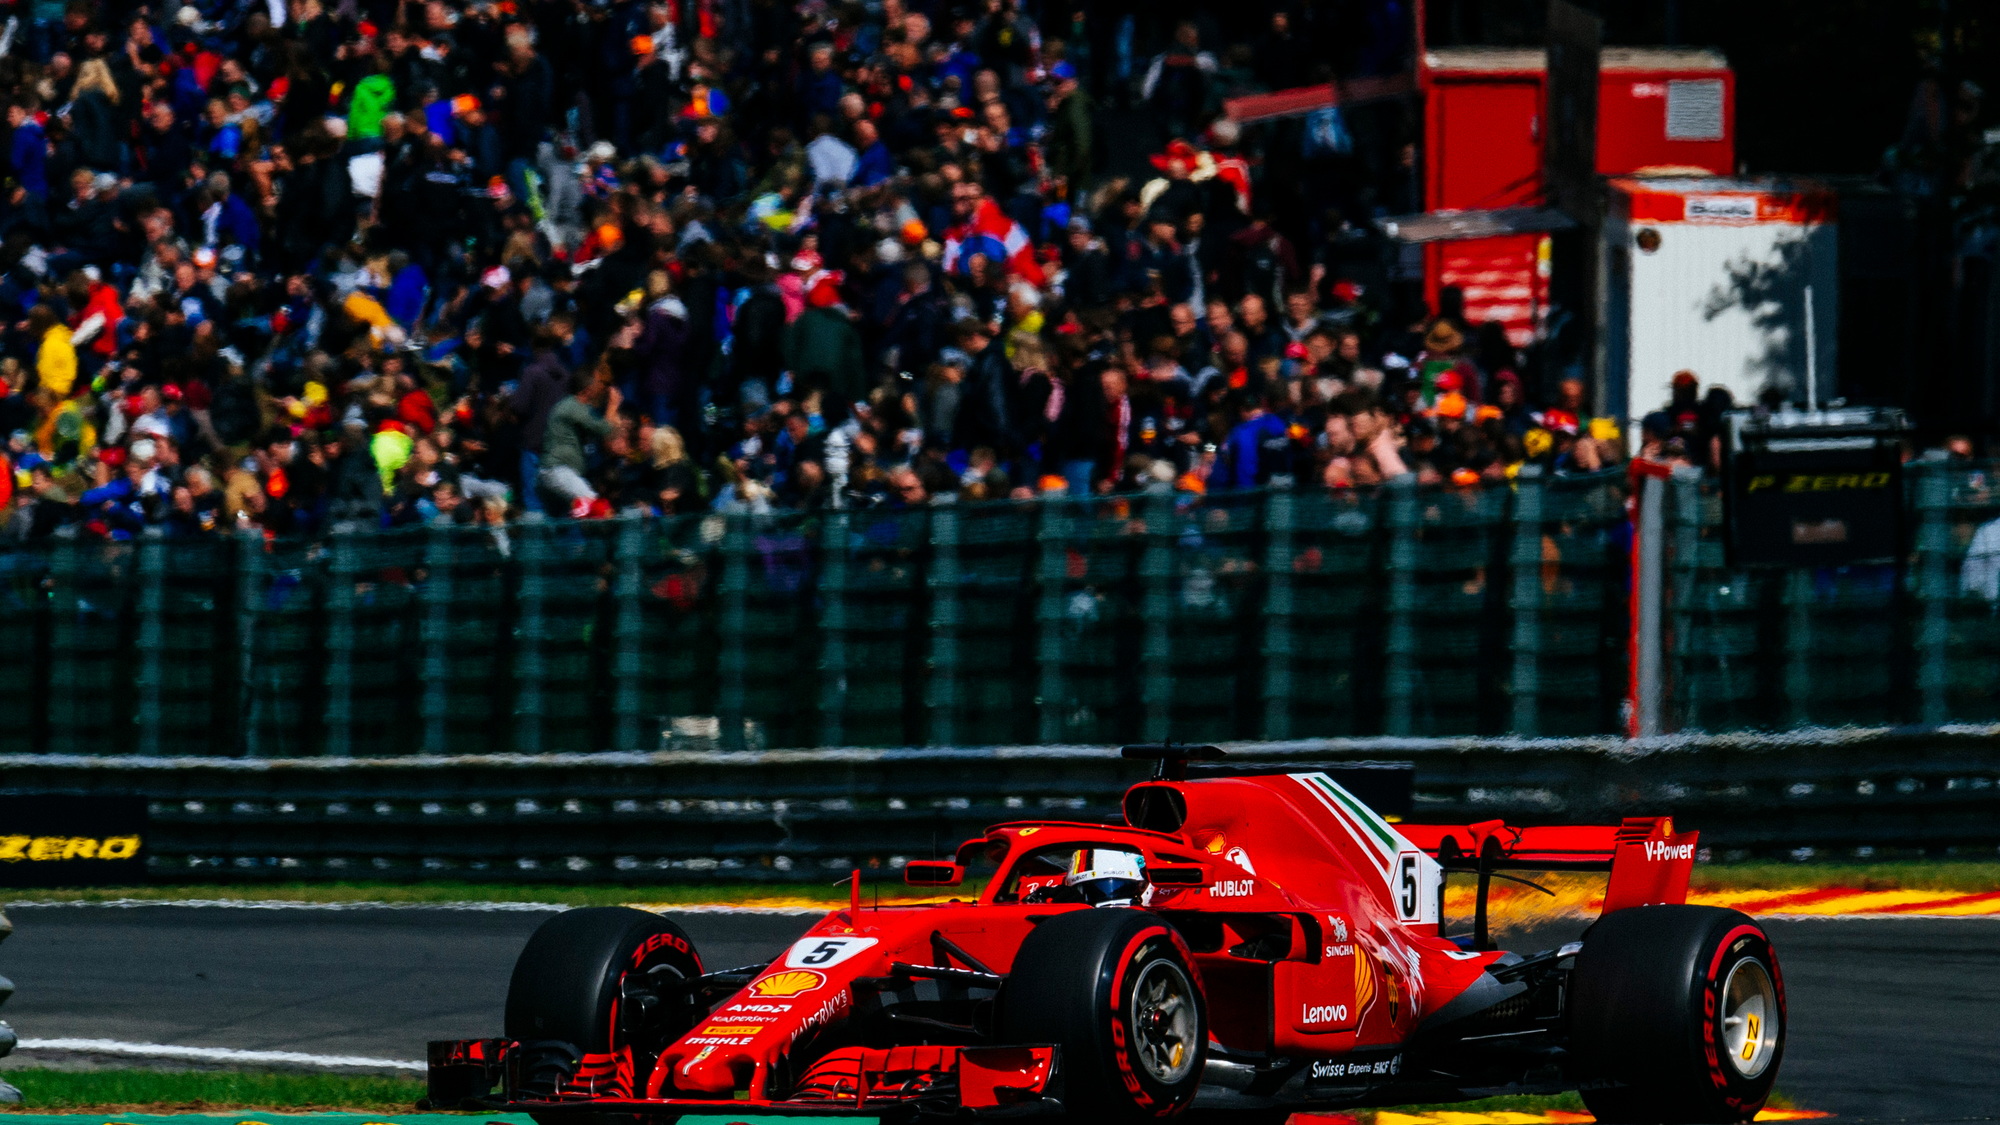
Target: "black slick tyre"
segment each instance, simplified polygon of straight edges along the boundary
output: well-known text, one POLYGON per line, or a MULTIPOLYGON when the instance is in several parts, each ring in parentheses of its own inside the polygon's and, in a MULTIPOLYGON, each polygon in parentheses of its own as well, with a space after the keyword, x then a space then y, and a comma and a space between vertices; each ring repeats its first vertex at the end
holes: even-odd
MULTIPOLYGON (((525 1094, 545 1097, 558 1092, 614 1097, 641 1095, 657 1055, 704 1015, 683 983, 703 974, 700 956, 677 924, 656 914, 620 906, 567 910, 539 926, 519 955, 509 984, 504 1023, 505 1035, 523 1045, 525 1094)), ((580 1125, 579 1117, 551 1116, 548 1121, 580 1125)))
POLYGON ((1711 907, 1668 905, 1624 909, 1601 918, 1588 932, 1570 980, 1569 1039, 1585 1106, 1601 1121, 1626 1125, 1705 1125, 1751 1121, 1768 1098, 1782 1058, 1787 1023, 1782 978, 1769 938, 1756 921, 1737 911, 1711 907))
POLYGON ((1054 1044, 1060 1047, 1060 1096, 1070 1120, 1152 1122, 1182 1113, 1192 1101, 1201 1081, 1208 1034, 1204 996, 1186 944, 1172 926, 1152 913, 1126 908, 1097 908, 1060 914, 1040 923, 1022 943, 997 1000, 995 1041, 1012 1044, 1054 1044))

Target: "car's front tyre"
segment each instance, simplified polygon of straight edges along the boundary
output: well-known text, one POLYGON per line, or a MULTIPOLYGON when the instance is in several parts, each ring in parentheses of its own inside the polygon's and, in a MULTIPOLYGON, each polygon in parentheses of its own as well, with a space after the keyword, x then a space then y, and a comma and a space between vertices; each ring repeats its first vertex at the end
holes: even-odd
POLYGON ((1712 907, 1669 905, 1620 910, 1598 920, 1587 934, 1570 981, 1570 1042, 1585 1106, 1601 1121, 1628 1125, 1718 1125, 1752 1120, 1768 1098, 1783 1054, 1786 1016, 1782 977, 1768 936, 1756 921, 1740 912, 1712 907))
MULTIPOLYGON (((620 906, 571 909, 548 920, 535 931, 517 959, 507 994, 504 1030, 526 1055, 520 1072, 530 1088, 516 1092, 547 1097, 561 1090, 615 1097, 641 1096, 655 1060, 666 1045, 688 1032, 703 1014, 686 985, 704 972, 699 956, 686 934, 670 919, 645 911, 620 906)), ((575 1115, 549 1120, 567 1125, 585 1125, 575 1115)))
POLYGON ((1023 942, 997 1000, 996 1041, 1019 1044, 1053 1043, 1061 1047, 1061 1098, 1072 1121, 1156 1122, 1184 1111, 1193 1099, 1201 1081, 1208 1034, 1204 995, 1184 942, 1171 925, 1152 913, 1127 908, 1101 908, 1064 913, 1042 921, 1023 942))

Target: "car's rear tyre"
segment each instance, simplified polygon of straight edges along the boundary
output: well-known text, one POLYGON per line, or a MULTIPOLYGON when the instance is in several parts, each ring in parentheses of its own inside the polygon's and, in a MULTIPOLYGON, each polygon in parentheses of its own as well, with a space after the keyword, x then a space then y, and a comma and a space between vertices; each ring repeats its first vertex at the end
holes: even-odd
MULTIPOLYGON (((684 983, 702 975, 702 963, 691 941, 673 921, 649 912, 621 907, 570 909, 539 926, 517 959, 508 990, 504 1026, 506 1036, 523 1044, 527 1093, 546 1096, 562 1089, 625 1097, 642 1094, 653 1064, 664 1047, 687 1032, 704 1015, 684 983)), ((550 1118, 551 1124, 584 1125, 574 1115, 550 1118)))
POLYGON ((998 1043, 1052 1043, 1060 1046, 1060 1095, 1072 1120, 1155 1121, 1183 1112, 1193 1099, 1201 1081, 1208 1035, 1204 996, 1185 943, 1171 925, 1151 913, 1126 908, 1102 908, 1065 913, 1043 920, 1022 943, 997 1000, 995 1030, 998 1043))
POLYGON ((1783 1054, 1786 1020, 1782 978, 1768 936, 1757 922, 1736 910, 1670 904, 1617 911, 1597 921, 1586 936, 1570 982, 1570 1041, 1585 1104, 1600 1122, 1689 1125, 1751 1121, 1769 1096, 1783 1054))

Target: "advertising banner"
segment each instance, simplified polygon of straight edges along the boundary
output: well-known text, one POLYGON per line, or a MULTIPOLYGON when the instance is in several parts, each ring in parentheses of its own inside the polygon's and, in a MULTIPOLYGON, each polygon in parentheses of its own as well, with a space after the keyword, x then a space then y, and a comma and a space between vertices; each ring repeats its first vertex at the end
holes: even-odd
POLYGON ((45 888, 136 884, 144 881, 148 803, 142 795, 0 795, 0 888, 45 888))

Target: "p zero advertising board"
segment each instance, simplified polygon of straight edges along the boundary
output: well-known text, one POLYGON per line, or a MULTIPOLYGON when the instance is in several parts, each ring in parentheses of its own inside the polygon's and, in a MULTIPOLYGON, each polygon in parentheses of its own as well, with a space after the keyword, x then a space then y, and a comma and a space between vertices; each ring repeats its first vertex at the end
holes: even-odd
POLYGON ((128 795, 0 795, 0 888, 44 888, 101 885, 129 885, 144 882, 148 804, 144 796, 128 795))
POLYGON ((1896 559, 1903 554, 1903 469, 1898 444, 1878 434, 1805 433, 1778 436, 1760 434, 1741 439, 1727 461, 1725 506, 1732 565, 1831 566, 1896 559))

